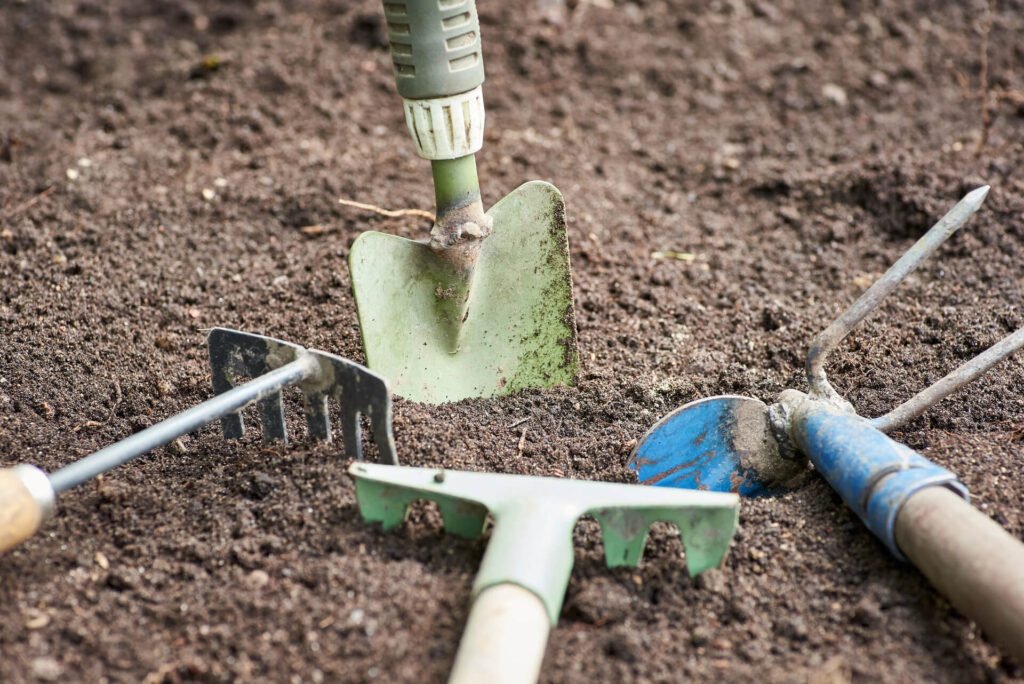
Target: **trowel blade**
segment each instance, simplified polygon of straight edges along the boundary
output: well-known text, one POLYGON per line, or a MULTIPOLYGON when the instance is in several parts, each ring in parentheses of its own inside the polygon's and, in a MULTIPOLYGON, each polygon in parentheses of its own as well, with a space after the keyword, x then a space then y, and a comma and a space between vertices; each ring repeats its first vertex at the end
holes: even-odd
POLYGON ((781 458, 768 419, 768 406, 756 399, 739 396, 719 396, 695 401, 678 408, 654 425, 640 441, 631 455, 629 465, 637 474, 641 484, 735 493, 748 497, 772 495, 782 491, 784 482, 791 479, 805 468, 803 464, 781 458))
POLYGON ((524 184, 497 203, 488 213, 493 219, 493 232, 484 240, 472 277, 462 322, 451 320, 453 307, 445 306, 453 268, 426 244, 372 231, 358 236, 348 258, 368 367, 388 379, 395 394, 418 402, 441 403, 467 398, 502 395, 526 388, 574 383, 579 367, 563 197, 551 184, 536 181, 524 184))

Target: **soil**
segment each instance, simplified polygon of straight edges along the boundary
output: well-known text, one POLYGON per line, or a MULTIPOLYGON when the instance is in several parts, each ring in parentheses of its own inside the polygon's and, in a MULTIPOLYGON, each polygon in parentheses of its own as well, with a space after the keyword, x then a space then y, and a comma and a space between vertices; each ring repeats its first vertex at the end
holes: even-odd
MULTIPOLYGON (((695 398, 733 392, 771 401, 784 387, 806 388, 801 363, 811 338, 967 190, 985 181, 994 187, 984 209, 842 346, 828 366, 836 385, 866 416, 877 415, 1024 323, 1024 2, 983 3, 775 0, 481 2, 489 125, 479 167, 489 205, 527 179, 550 179, 566 196, 584 370, 577 385, 432 408, 396 399, 394 430, 402 463, 628 482, 630 447, 662 414, 695 398), (986 79, 990 114, 981 114, 986 79)), ((378 3, 371 0, 14 1, 0 5, 0 463, 30 462, 51 470, 211 396, 202 330, 217 325, 253 331, 363 359, 345 259, 354 236, 367 229, 424 237, 429 224, 414 218, 386 218, 337 204, 340 197, 390 208, 432 208, 427 164, 413 155, 394 88, 378 3)), ((340 444, 316 445, 299 438, 286 447, 264 445, 256 432, 228 443, 211 427, 61 497, 59 514, 32 540, 0 559, 0 681, 443 681, 466 618, 471 581, 486 544, 444 535, 436 509, 416 505, 407 523, 389 534, 360 521, 340 444)), ((724 567, 691 581, 675 529, 656 525, 639 569, 606 569, 595 522, 577 526, 575 570, 543 667, 543 681, 1024 681, 1024 675, 911 568, 893 559, 813 472, 791 494, 742 504, 741 527, 724 567)), ((1020 539, 1024 534, 1024 359, 1018 357, 898 432, 896 437, 960 475, 980 508, 1020 539)))

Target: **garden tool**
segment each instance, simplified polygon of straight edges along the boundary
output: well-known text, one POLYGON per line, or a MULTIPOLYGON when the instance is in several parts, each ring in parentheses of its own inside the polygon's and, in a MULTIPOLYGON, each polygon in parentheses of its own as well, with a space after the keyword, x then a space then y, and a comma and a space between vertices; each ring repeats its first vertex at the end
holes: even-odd
POLYGON ((381 523, 386 531, 403 522, 408 505, 419 498, 437 502, 447 532, 472 539, 483 533, 489 511, 494 520, 492 534, 472 588, 472 607, 449 681, 458 684, 533 682, 538 676, 550 628, 557 622, 574 561, 573 528, 581 514, 595 517, 602 529, 606 563, 611 567, 636 565, 641 558, 651 522, 673 522, 680 531, 685 548, 687 568, 692 577, 722 563, 738 523, 738 498, 735 494, 653 489, 631 485, 564 479, 403 467, 358 463, 349 468, 356 481, 356 495, 364 520, 381 523))
POLYGON ((629 461, 643 484, 734 492, 751 497, 781 492, 787 480, 805 472, 807 458, 896 558, 911 560, 955 606, 1024 663, 1024 546, 995 522, 971 506, 967 489, 954 474, 883 434, 921 415, 927 408, 972 381, 1024 345, 1023 327, 880 418, 862 419, 831 385, 823 367, 832 349, 910 273, 978 210, 990 189, 986 185, 969 193, 811 344, 806 367, 810 394, 787 388, 770 407, 753 398, 725 396, 699 400, 679 408, 656 424, 637 445, 629 461))
POLYGON ((407 126, 419 155, 431 162, 436 202, 436 218, 428 240, 412 240, 377 232, 365 232, 354 241, 348 260, 368 367, 388 378, 397 394, 416 402, 437 403, 507 394, 526 388, 575 383, 579 363, 564 203, 556 187, 536 180, 521 186, 484 213, 474 155, 482 148, 485 113, 481 87, 484 77, 480 35, 475 0, 385 0, 384 8, 398 93, 402 96, 407 126))
POLYGON ((34 466, 23 463, 0 471, 0 553, 33 536, 43 521, 55 513, 57 494, 82 484, 99 475, 221 418, 225 439, 241 438, 244 427, 240 411, 254 402, 258 403, 264 439, 287 442, 281 389, 297 385, 303 393, 307 430, 313 439, 330 441, 331 432, 327 404, 329 398, 339 403, 342 413, 342 431, 346 455, 362 460, 359 414, 369 418, 382 463, 397 463, 391 427, 391 401, 386 381, 360 365, 334 355, 310 349, 276 339, 218 327, 209 332, 208 345, 215 397, 49 474, 34 466), (236 379, 245 376, 254 379, 236 386, 236 379))

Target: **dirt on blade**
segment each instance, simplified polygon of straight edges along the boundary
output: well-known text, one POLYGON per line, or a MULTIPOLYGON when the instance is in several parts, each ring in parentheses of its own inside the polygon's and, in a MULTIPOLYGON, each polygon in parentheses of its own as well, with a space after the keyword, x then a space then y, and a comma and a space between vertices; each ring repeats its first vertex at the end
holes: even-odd
MULTIPOLYGON (((399 459, 411 464, 631 482, 625 463, 635 440, 668 410, 699 397, 731 393, 771 400, 785 387, 805 388, 801 366, 809 340, 966 191, 986 181, 994 187, 982 211, 853 335, 829 361, 830 378, 866 416, 877 415, 1024 323, 1024 114, 1021 109, 1024 3, 996 2, 984 42, 985 3, 900 4, 793 2, 516 2, 481 5, 487 69, 488 132, 479 165, 486 205, 533 177, 551 180, 566 196, 583 370, 579 386, 433 408, 397 401, 395 427, 399 459), (658 252, 694 254, 692 261, 653 257, 658 252)), ((377 1, 2 2, 0 28, 0 464, 31 462, 50 470, 205 399, 211 391, 202 330, 218 325, 250 330, 360 360, 362 355, 345 262, 352 239, 368 228, 422 237, 423 221, 353 211, 339 197, 382 207, 432 207, 428 164, 409 153, 377 1)), ((265 447, 255 434, 231 444, 210 428, 63 497, 59 515, 32 541, 0 560, 0 677, 1 681, 441 681, 450 667, 466 615, 471 581, 486 543, 444 536, 436 509, 417 505, 405 527, 387 535, 360 522, 340 445, 265 447)), ((909 568, 893 560, 822 480, 810 476, 802 488, 777 500, 744 502, 740 533, 724 569, 688 580, 676 531, 656 526, 640 569, 605 569, 596 523, 578 526, 575 574, 544 664, 543 681, 1024 681, 1024 676, 909 568)), ((1019 538, 1024 536, 1024 360, 1015 358, 898 433, 898 438, 962 477, 978 506, 1019 538)), ((291 425, 302 425, 295 397, 291 425)))

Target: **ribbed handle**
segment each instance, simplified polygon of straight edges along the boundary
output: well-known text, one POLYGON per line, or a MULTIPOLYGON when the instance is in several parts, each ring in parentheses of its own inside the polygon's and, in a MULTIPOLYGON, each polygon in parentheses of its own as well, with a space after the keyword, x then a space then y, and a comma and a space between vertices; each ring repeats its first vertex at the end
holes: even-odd
POLYGON ((474 0, 384 0, 383 5, 388 30, 397 88, 404 99, 429 99, 450 97, 473 90, 483 83, 484 73, 478 17, 474 0))

